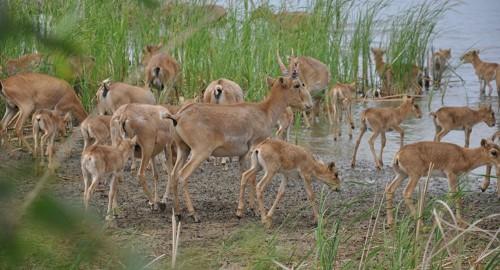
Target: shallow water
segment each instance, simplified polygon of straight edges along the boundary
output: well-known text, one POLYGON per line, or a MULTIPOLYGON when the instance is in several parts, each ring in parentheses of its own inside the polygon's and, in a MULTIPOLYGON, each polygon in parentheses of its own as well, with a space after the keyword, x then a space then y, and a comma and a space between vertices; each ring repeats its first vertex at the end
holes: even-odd
MULTIPOLYGON (((492 62, 500 62, 500 31, 498 15, 500 11, 500 2, 495 0, 479 0, 477 1, 465 1, 446 13, 438 25, 439 34, 433 44, 434 48, 451 48, 452 52, 451 66, 459 65, 459 57, 471 47, 481 49, 481 59, 492 62)), ((433 122, 429 115, 429 111, 435 111, 442 106, 464 106, 477 107, 481 104, 492 104, 492 108, 497 108, 498 104, 494 82, 491 83, 494 88, 492 96, 480 96, 479 89, 479 83, 471 64, 462 64, 456 70, 457 74, 465 80, 464 86, 456 75, 452 75, 445 97, 442 104, 440 92, 428 93, 426 97, 419 102, 422 112, 422 119, 411 119, 404 121, 402 125, 405 130, 405 144, 433 139, 435 130, 433 122)), ((299 130, 297 136, 300 144, 310 147, 315 153, 331 158, 344 164, 349 164, 356 139, 359 132, 359 117, 361 110, 374 106, 397 106, 399 102, 370 102, 354 104, 353 109, 356 127, 352 141, 348 139, 346 125, 342 126, 343 134, 339 141, 334 142, 330 127, 325 118, 308 130, 299 130)), ((482 122, 475 126, 471 135, 471 148, 479 145, 481 139, 492 135, 498 128, 500 114, 496 112, 497 125, 491 128, 482 122)), ((394 155, 399 149, 399 132, 387 132, 387 142, 384 153, 383 160, 385 165, 390 165, 394 155)), ((357 157, 358 162, 366 162, 374 165, 367 141, 371 133, 369 130, 363 137, 357 157)), ((443 141, 464 145, 464 131, 453 131, 444 137, 443 141)), ((393 6, 386 10, 386 14, 381 15, 381 19, 390 14, 416 1, 394 1, 393 6)), ((380 136, 376 141, 375 146, 377 153, 380 146, 380 136)), ((479 168, 473 173, 483 173, 485 168, 479 168)), ((292 138, 296 134, 292 132, 292 138)))

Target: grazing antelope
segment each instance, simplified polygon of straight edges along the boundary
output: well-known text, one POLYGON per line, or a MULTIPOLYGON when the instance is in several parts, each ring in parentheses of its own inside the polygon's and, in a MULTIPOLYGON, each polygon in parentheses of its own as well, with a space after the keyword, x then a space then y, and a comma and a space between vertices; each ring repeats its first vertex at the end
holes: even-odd
POLYGON ((241 218, 244 210, 244 192, 246 184, 250 178, 255 178, 257 173, 261 170, 264 170, 264 175, 257 185, 250 188, 256 189, 256 193, 262 222, 267 228, 271 227, 272 221, 272 216, 277 206, 284 194, 287 182, 294 173, 298 173, 304 182, 308 199, 309 199, 313 212, 314 221, 317 222, 319 214, 315 201, 314 193, 311 184, 313 176, 326 184, 333 190, 338 191, 340 187, 340 181, 336 167, 334 162, 330 162, 328 165, 317 159, 313 155, 308 149, 279 140, 271 139, 266 139, 253 148, 250 154, 251 158, 251 168, 242 174, 241 181, 238 207, 236 215, 241 218), (267 186, 272 180, 276 173, 280 173, 285 176, 281 182, 275 201, 267 213, 264 204, 263 193, 267 186))
POLYGON ((448 62, 451 57, 451 49, 440 49, 432 54, 432 72, 434 84, 435 86, 439 87, 441 83, 444 73, 448 66, 448 62))
MULTIPOLYGON (((370 48, 374 56, 376 68, 376 71, 380 78, 382 82, 381 93, 384 96, 392 94, 394 72, 391 65, 384 62, 383 57, 385 53, 385 50, 378 48, 370 48)), ((411 87, 415 89, 415 94, 420 95, 422 92, 422 72, 420 68, 413 64, 407 68, 410 70, 407 80, 411 82, 411 87)))
POLYGON ((461 56, 460 60, 465 63, 471 63, 480 82, 480 93, 483 94, 485 93, 486 85, 488 85, 489 89, 489 95, 491 95, 493 89, 490 83, 492 80, 496 80, 497 92, 500 98, 500 65, 496 63, 491 63, 482 61, 479 56, 479 50, 471 50, 461 56))
POLYGON ((215 80, 210 83, 205 90, 203 96, 203 103, 222 104, 230 104, 239 103, 244 101, 244 96, 243 91, 240 86, 236 83, 230 80, 224 78, 220 78, 222 79, 215 80))
MULTIPOLYGON (((490 164, 500 166, 500 146, 482 139, 480 147, 474 148, 464 148, 454 144, 439 142, 418 142, 404 146, 395 156, 393 162, 393 168, 396 174, 395 178, 392 181, 385 189, 386 197, 387 219, 388 225, 392 225, 394 221, 392 209, 393 207, 393 197, 394 193, 403 180, 409 177, 410 179, 403 193, 404 200, 412 215, 416 218, 416 211, 411 196, 420 178, 427 175, 431 162, 434 166, 433 173, 439 176, 447 176, 451 193, 456 193, 458 188, 458 177, 478 167, 490 164)), ((455 200, 457 218, 461 220, 461 203, 460 199, 455 200)))
POLYGON ((352 132, 354 129, 354 125, 351 108, 352 104, 352 96, 356 89, 356 83, 354 82, 350 84, 344 84, 338 83, 330 89, 328 94, 330 101, 330 105, 328 111, 328 116, 330 124, 333 125, 333 133, 335 142, 341 135, 342 114, 345 112, 347 116, 345 118, 348 123, 350 127, 349 132, 349 138, 352 138, 352 132), (333 117, 331 111, 333 109, 333 117))
POLYGON ((37 73, 20 73, 0 81, 0 93, 6 101, 6 111, 1 123, 0 137, 2 137, 6 130, 8 125, 17 113, 19 113, 15 126, 16 133, 19 139, 20 144, 24 144, 32 153, 32 148, 25 139, 23 133, 23 124, 33 111, 40 109, 54 109, 63 113, 71 112, 73 117, 80 123, 88 116, 77 96, 69 84, 65 81, 48 75, 37 73))
MULTIPOLYGON (((486 169, 485 178, 481 186, 481 191, 484 192, 489 187, 490 181, 491 170, 492 166, 491 165, 487 165, 486 169)), ((496 169, 497 189, 497 197, 500 198, 500 167, 496 166, 495 171, 496 169)), ((498 144, 499 143, 500 135, 500 131, 498 131, 491 137, 491 141, 498 144)))
POLYGON ((489 127, 493 127, 496 121, 494 113, 490 105, 488 106, 481 106, 477 111, 468 107, 442 107, 435 112, 431 112, 430 114, 433 118, 436 130, 434 140, 438 142, 447 134, 452 130, 464 130, 465 134, 465 147, 469 147, 470 137, 473 126, 481 122, 485 122, 489 127))
MULTIPOLYGON (((314 105, 311 114, 312 121, 315 121, 315 113, 320 111, 319 110, 321 99, 321 92, 327 88, 331 78, 329 68, 323 63, 318 60, 311 57, 301 56, 294 56, 292 50, 292 56, 288 57, 289 64, 287 68, 282 61, 277 49, 277 60, 283 77, 284 76, 289 76, 296 65, 298 64, 300 80, 304 83, 304 87, 310 92, 311 96, 318 97, 314 99, 314 105)), ((310 122, 307 116, 306 112, 304 112, 304 122, 309 129, 310 126, 310 122)))
POLYGON ((6 62, 6 70, 8 75, 11 76, 19 72, 26 71, 31 71, 38 67, 40 64, 42 60, 42 55, 38 53, 31 53, 33 54, 29 54, 23 55, 16 59, 11 59, 6 62))
POLYGON ((376 168, 380 170, 383 165, 382 153, 386 143, 386 138, 385 133, 390 130, 394 130, 400 133, 400 147, 403 147, 404 139, 404 131, 400 126, 403 120, 410 116, 412 114, 421 119, 421 111, 418 105, 414 103, 414 99, 410 97, 405 97, 402 104, 396 108, 368 108, 361 113, 361 122, 360 133, 356 143, 352 159, 351 166, 355 167, 357 151, 362 138, 367 129, 368 125, 371 128, 373 133, 369 140, 370 149, 376 164, 376 168), (376 155, 374 145, 375 140, 380 133, 381 137, 381 146, 379 159, 376 155))
POLYGON ((170 179, 172 176, 172 165, 173 161, 172 154, 172 148, 174 141, 175 132, 171 121, 160 119, 160 113, 171 113, 166 108, 160 105, 139 104, 134 103, 130 104, 126 104, 117 109, 110 120, 112 144, 115 145, 123 138, 129 138, 137 136, 137 146, 132 154, 141 158, 140 168, 137 174, 139 182, 148 198, 150 206, 154 209, 158 206, 163 209, 170 189, 170 179), (159 176, 159 172, 154 158, 163 151, 165 155, 167 172, 169 176, 166 180, 167 186, 166 190, 161 201, 158 200, 157 185, 159 176), (146 168, 151 163, 153 170, 153 188, 154 194, 152 195, 147 186, 145 174, 146 168))
POLYGON ((81 123, 80 128, 84 141, 84 145, 83 150, 87 149, 92 139, 95 142, 91 145, 103 144, 110 136, 110 124, 111 116, 107 115, 90 115, 81 123))
POLYGON ((100 85, 96 93, 96 97, 98 102, 97 107, 98 113, 102 115, 107 114, 112 114, 121 106, 125 104, 133 103, 148 104, 154 105, 156 103, 155 98, 152 92, 148 89, 130 85, 125 83, 119 82, 112 82, 108 79, 105 79, 100 85))
MULTIPOLYGON (((187 185, 189 177, 202 162, 212 155, 216 157, 239 156, 240 170, 243 170, 243 165, 252 146, 262 141, 272 135, 272 131, 278 119, 285 111, 288 106, 304 109, 312 106, 310 94, 303 86, 298 76, 298 67, 294 67, 289 77, 280 77, 276 79, 268 78, 267 82, 271 89, 265 100, 258 103, 242 103, 226 105, 200 104, 187 104, 174 115, 164 113, 161 117, 172 119, 177 135, 177 157, 173 174, 175 178, 172 182, 172 190, 174 197, 175 215, 181 215, 177 193, 177 182, 179 182, 184 194, 184 197, 189 214, 196 222, 200 222, 193 207, 187 185), (192 157, 185 163, 190 153, 192 157)), ((252 207, 254 197, 250 195, 252 207)))
POLYGON ((122 139, 116 146, 100 145, 92 145, 83 151, 81 158, 81 167, 84 183, 84 192, 83 196, 85 209, 87 210, 92 193, 103 177, 107 174, 111 174, 110 188, 108 198, 108 205, 106 219, 107 220, 114 218, 116 208, 117 208, 116 194, 118 189, 118 184, 123 178, 123 168, 135 146, 137 141, 137 137, 133 137, 132 139, 122 139))
POLYGON ((276 132, 276 137, 282 139, 280 140, 288 141, 289 139, 290 134, 290 130, 294 121, 294 113, 291 107, 287 107, 285 112, 281 115, 277 122, 278 126, 278 130, 276 132))
POLYGON ((47 144, 45 154, 48 155, 48 163, 50 169, 53 165, 54 143, 55 139, 58 134, 66 135, 66 131, 67 123, 71 121, 71 116, 69 112, 64 115, 60 112, 56 110, 41 109, 35 112, 32 117, 32 129, 34 141, 34 147, 33 156, 36 157, 39 152, 42 161, 44 157, 44 145, 47 144), (41 132, 44 134, 40 137, 41 132))
MULTIPOLYGON (((161 51, 163 44, 161 43, 157 45, 147 45, 144 49, 144 54, 142 62, 145 67, 145 80, 148 87, 156 89, 160 91, 167 89, 169 91, 173 88, 177 87, 177 83, 181 69, 177 61, 172 57, 166 53, 161 51)), ((179 94, 175 88, 175 99, 178 100, 179 94)), ((167 93, 167 97, 169 97, 169 93, 167 93)))

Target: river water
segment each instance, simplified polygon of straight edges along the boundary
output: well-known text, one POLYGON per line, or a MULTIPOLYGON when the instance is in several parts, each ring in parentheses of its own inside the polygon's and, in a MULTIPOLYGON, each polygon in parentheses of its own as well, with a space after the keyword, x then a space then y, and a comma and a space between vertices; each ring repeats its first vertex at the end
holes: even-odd
MULTIPOLYGON (((452 48, 451 66, 457 66, 461 55, 470 48, 481 49, 480 58, 486 61, 500 63, 500 12, 500 0, 477 0, 460 2, 442 18, 438 25, 439 34, 434 41, 433 48, 452 48)), ((494 82, 492 84, 494 88, 492 96, 480 96, 479 89, 479 83, 471 64, 462 64, 456 69, 456 73, 465 80, 465 85, 454 74, 450 79, 450 84, 442 103, 441 98, 441 93, 435 92, 433 96, 429 94, 419 102, 423 113, 422 119, 413 118, 403 122, 402 126, 405 130, 405 144, 426 140, 432 140, 436 129, 428 112, 435 111, 443 106, 464 106, 477 107, 481 104, 490 104, 496 109, 498 105, 498 99, 494 82)), ((366 108, 376 106, 398 106, 399 102, 368 102, 355 104, 353 108, 356 128, 352 141, 348 139, 346 125, 342 126, 343 134, 339 141, 334 142, 331 132, 331 128, 324 118, 310 129, 301 129, 296 132, 300 144, 308 147, 322 156, 332 158, 345 166, 348 166, 359 130, 359 116, 361 111, 366 108)), ((479 146, 481 138, 490 137, 498 128, 500 114, 496 112, 497 125, 491 128, 482 122, 475 126, 471 136, 471 147, 479 146)), ((390 165, 395 153, 399 150, 399 132, 387 132, 387 142, 383 158, 385 166, 390 165)), ((364 136, 360 146, 357 159, 359 164, 365 162, 370 165, 374 165, 367 141, 371 133, 369 130, 364 136)), ((452 131, 444 137, 443 141, 464 145, 464 131, 452 131)), ((394 1, 393 5, 384 12, 388 14, 406 6, 410 3, 414 4, 418 1, 394 1)), ((377 153, 380 146, 380 136, 375 143, 377 153)), ((479 168, 473 173, 484 173, 484 168, 479 168)), ((380 18, 384 20, 384 14, 380 18)), ((292 131, 292 137, 296 136, 292 131)))

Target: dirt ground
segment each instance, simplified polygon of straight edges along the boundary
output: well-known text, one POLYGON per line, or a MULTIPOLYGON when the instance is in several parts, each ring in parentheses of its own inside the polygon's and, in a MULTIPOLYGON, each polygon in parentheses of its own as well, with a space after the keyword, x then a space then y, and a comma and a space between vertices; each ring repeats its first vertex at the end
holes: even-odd
MULTIPOLYGON (((196 223, 186 217, 182 220, 181 243, 180 250, 196 247, 215 247, 237 231, 248 226, 260 226, 259 218, 247 213, 241 220, 235 216, 239 187, 239 171, 237 162, 233 161, 227 171, 207 160, 194 174, 188 182, 194 205, 202 222, 196 223)), ((318 199, 323 188, 327 194, 326 201, 327 213, 332 219, 341 218, 341 233, 346 235, 340 248, 340 261, 359 260, 372 211, 378 209, 384 187, 393 176, 392 169, 386 164, 382 171, 376 171, 371 161, 360 160, 356 169, 350 169, 350 160, 346 157, 334 157, 343 182, 341 192, 329 192, 325 186, 318 182, 313 183, 318 199)), ((146 198, 134 174, 127 170, 124 181, 119 187, 118 200, 121 211, 115 221, 115 228, 110 229, 117 241, 125 243, 134 235, 141 236, 142 253, 152 259, 162 254, 171 254, 171 212, 153 212, 146 203, 146 198)), ((288 248, 293 247, 296 257, 304 256, 314 248, 314 227, 311 210, 301 180, 289 181, 285 195, 274 216, 274 228, 265 232, 277 235, 277 245, 288 248)), ((57 173, 57 180, 50 183, 48 189, 61 199, 73 205, 80 207, 82 203, 83 183, 80 168, 80 152, 82 148, 82 140, 78 140, 71 150, 70 157, 62 161, 57 173)), ((479 191, 480 178, 469 177, 464 183, 464 216, 470 221, 500 212, 500 204, 494 191, 495 181, 484 194, 479 191)), ((0 156, 0 163, 14 165, 21 162, 32 162, 31 156, 25 151, 1 151, 0 156)), ((107 190, 101 190, 94 193, 91 203, 93 210, 97 211, 100 218, 104 219, 107 202, 107 190)), ((430 184, 428 200, 445 197, 448 187, 445 179, 433 179, 430 184)), ((38 179, 27 178, 19 180, 17 188, 20 196, 31 190, 38 179)), ((269 207, 280 183, 276 178, 266 193, 266 202, 269 207)), ((498 229, 499 219, 481 225, 487 229, 498 229)), ((164 191, 166 175, 162 169, 161 176, 160 194, 164 191)), ((397 190, 396 203, 401 202, 402 187, 397 190)), ((385 206, 381 206, 381 219, 385 217, 385 206)), ((221 263, 218 267, 231 268, 230 264, 221 263)), ((148 179, 152 179, 152 172, 147 171, 148 179)), ((167 204, 167 209, 171 209, 172 204, 170 200, 167 204)), ((383 226, 380 220, 378 226, 381 231, 383 226)), ((328 161, 333 157, 321 157, 328 161)), ((400 211, 407 211, 403 205, 400 211)))

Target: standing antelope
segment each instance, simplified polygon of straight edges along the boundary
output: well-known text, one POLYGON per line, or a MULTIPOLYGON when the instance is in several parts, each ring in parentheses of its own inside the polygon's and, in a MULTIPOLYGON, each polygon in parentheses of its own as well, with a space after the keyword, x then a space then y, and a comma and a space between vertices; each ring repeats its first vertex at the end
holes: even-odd
POLYGON ((137 137, 130 139, 123 139, 116 146, 100 145, 92 145, 83 151, 81 158, 81 167, 84 183, 84 192, 83 196, 85 209, 87 210, 92 193, 103 177, 107 174, 111 174, 110 188, 108 198, 108 204, 106 220, 112 219, 115 214, 115 211, 117 207, 116 196, 118 183, 123 179, 123 170, 124 166, 135 146, 137 141, 137 137))
MULTIPOLYGON (((179 94, 176 88, 178 79, 180 79, 180 73, 181 69, 179 63, 171 56, 164 52, 160 51, 163 45, 162 43, 155 45, 147 45, 144 49, 144 54, 142 62, 145 68, 145 80, 148 87, 157 89, 159 92, 164 90, 171 91, 174 87, 176 101, 179 97, 179 94)), ((167 92, 167 97, 170 97, 171 92, 167 92)))
POLYGON ((434 85, 437 87, 439 87, 441 83, 444 73, 448 66, 448 62, 451 57, 451 49, 441 49, 432 54, 432 70, 434 85))
POLYGON ((98 113, 102 115, 105 114, 112 114, 121 106, 125 104, 134 103, 149 104, 153 105, 156 103, 155 98, 152 92, 148 89, 130 85, 125 83, 119 82, 112 82, 108 79, 105 79, 100 85, 96 93, 96 97, 98 102, 97 107, 98 113))
MULTIPOLYGON (((371 48, 375 61, 377 74, 378 74, 382 82, 382 86, 381 89, 382 95, 388 95, 392 94, 394 72, 391 65, 384 62, 383 57, 385 53, 385 50, 378 48, 371 48)), ((420 95, 422 92, 422 85, 423 87, 422 77, 423 77, 421 69, 415 64, 408 65, 409 74, 405 75, 405 79, 410 82, 410 86, 415 90, 415 94, 420 95)), ((427 80, 427 75, 425 79, 427 80)), ((427 88, 427 82, 426 85, 427 88)))
MULTIPOLYGON (((485 178, 480 188, 482 192, 487 191, 485 190, 489 187, 490 181, 490 177, 492 165, 487 165, 486 169, 485 178)), ((496 172, 497 190, 497 197, 500 198, 500 167, 496 166, 495 168, 496 172)), ((497 143, 498 145, 500 138, 500 131, 497 131, 491 138, 492 142, 497 143)))
MULTIPOLYGON (((207 87, 204 92, 203 97, 203 103, 220 104, 231 104, 240 103, 244 101, 244 96, 243 91, 240 86, 236 83, 232 81, 227 79, 221 78, 222 79, 212 81, 207 87)), ((227 157, 223 157, 220 161, 224 168, 224 170, 228 170, 228 164, 230 161, 227 157)), ((216 161, 217 164, 217 158, 216 161)))
POLYGON ((32 117, 32 127, 34 142, 34 147, 33 156, 36 157, 39 151, 42 161, 44 156, 44 145, 47 144, 46 151, 45 153, 48 157, 48 165, 50 169, 53 165, 54 143, 55 139, 58 134, 66 135, 66 131, 67 123, 71 121, 71 116, 69 112, 64 115, 60 112, 56 110, 41 109, 35 112, 32 117), (43 132, 43 136, 39 137, 41 132, 43 132))
MULTIPOLYGON (((329 69, 325 64, 318 60, 311 57, 301 56, 294 56, 292 50, 292 55, 288 59, 289 63, 287 68, 282 61, 277 49, 277 60, 283 77, 284 76, 289 76, 296 65, 298 64, 300 80, 304 83, 304 87, 310 92, 311 96, 318 97, 313 99, 314 105, 311 114, 312 121, 315 121, 316 116, 316 112, 319 112, 321 99, 321 92, 327 88, 331 78, 329 69)), ((304 122, 309 129, 310 126, 310 122, 307 116, 306 112, 303 113, 304 118, 304 122)))
POLYGON ((376 68, 376 71, 382 83, 381 90, 381 95, 386 96, 386 95, 390 95, 392 92, 392 81, 393 75, 391 67, 389 64, 386 64, 383 58, 385 52, 383 49, 379 48, 371 48, 371 50, 374 56, 376 68))
POLYGON ((477 111, 467 107, 442 107, 435 112, 431 112, 430 114, 433 118, 436 130, 434 141, 438 142, 447 134, 452 130, 464 130, 465 134, 465 147, 469 147, 470 137, 473 126, 481 122, 485 122, 489 127, 493 127, 496 121, 494 113, 492 110, 491 105, 487 106, 481 106, 477 111))
POLYGON ((404 138, 404 131, 400 126, 403 120, 407 118, 410 114, 414 114, 417 118, 421 118, 421 111, 418 105, 414 103, 414 98, 409 97, 405 97, 402 104, 396 108, 368 108, 361 113, 361 122, 360 133, 356 143, 352 159, 351 166, 355 168, 357 150, 358 150, 362 137, 366 131, 368 126, 372 129, 373 133, 369 140, 370 149, 376 164, 376 168, 380 170, 383 165, 382 153, 386 143, 386 131, 394 130, 400 133, 400 148, 403 148, 404 138), (381 137, 381 146, 379 159, 376 155, 374 145, 375 140, 380 133, 381 137))
MULTIPOLYGON (((179 182, 184 194, 184 197, 189 214, 196 222, 200 222, 193 207, 188 189, 188 178, 201 163, 211 155, 216 157, 233 156, 239 156, 240 170, 243 170, 243 165, 247 155, 252 146, 271 136, 273 129, 278 119, 289 106, 296 107, 301 109, 310 108, 312 104, 309 92, 303 87, 298 75, 298 68, 295 66, 290 77, 280 77, 276 79, 268 78, 267 82, 271 89, 265 100, 258 103, 242 103, 226 105, 200 104, 189 104, 180 109, 175 115, 163 114, 162 117, 172 119, 177 135, 177 157, 173 174, 175 178, 172 183, 172 190, 174 197, 175 214, 180 215, 179 201, 177 194, 177 182, 179 182), (185 163, 190 153, 192 157, 185 163)), ((252 205, 254 197, 250 195, 252 205)))
POLYGON ((352 138, 352 132, 354 129, 354 125, 351 108, 352 104, 352 96, 355 91, 356 83, 354 82, 350 84, 344 84, 338 83, 332 87, 328 94, 330 101, 328 112, 328 116, 330 124, 333 125, 333 133, 335 142, 341 135, 342 114, 345 112, 347 116, 345 118, 347 123, 350 127, 349 132, 349 138, 352 138), (331 112, 330 107, 332 108, 333 112, 333 117, 331 112))
MULTIPOLYGON (((410 179, 404 191, 403 196, 406 204, 410 210, 411 214, 416 218, 416 211, 411 196, 420 178, 427 175, 432 162, 433 166, 433 173, 438 173, 438 176, 447 176, 450 190, 453 194, 458 191, 458 184, 457 177, 478 167, 490 164, 500 166, 500 147, 483 139, 480 147, 474 148, 464 148, 454 144, 439 142, 418 142, 404 146, 394 157, 393 166, 396 176, 389 185, 385 188, 386 197, 387 219, 388 225, 392 225, 394 221, 392 209, 393 207, 393 195, 397 188, 408 176, 410 179)), ((461 220, 461 203, 460 199, 455 199, 457 218, 461 220)))
POLYGON ((284 194, 287 182, 292 175, 298 172, 304 183, 309 201, 313 210, 314 221, 317 222, 319 216, 314 194, 311 184, 313 176, 326 184, 333 190, 338 191, 340 187, 340 180, 334 162, 330 162, 328 165, 316 159, 308 149, 279 140, 271 139, 267 139, 262 142, 253 148, 250 154, 251 158, 251 168, 243 173, 241 179, 239 199, 238 207, 236 215, 241 219, 244 209, 244 193, 246 184, 250 178, 255 178, 257 173, 261 170, 264 170, 264 175, 257 185, 252 187, 255 191, 257 196, 262 223, 269 228, 272 223, 272 216, 277 206, 284 194), (285 176, 281 182, 275 201, 267 213, 264 204, 263 193, 267 186, 272 180, 276 173, 280 173, 285 176))
POLYGON ((88 146, 90 146, 90 141, 94 139, 94 143, 91 145, 103 144, 110 136, 110 124, 111 116, 107 115, 89 115, 82 123, 80 126, 81 133, 84 140, 84 145, 83 150, 87 149, 88 146))
POLYGON ((461 56, 460 60, 465 63, 471 63, 480 82, 480 93, 483 94, 485 93, 486 85, 488 85, 489 89, 489 95, 491 95, 493 89, 490 83, 492 80, 496 80, 497 92, 500 98, 500 65, 496 63, 491 63, 482 61, 479 56, 479 50, 471 50, 461 56))
POLYGON ((117 109, 110 120, 112 144, 115 145, 123 138, 129 138, 137 136, 137 146, 132 153, 135 157, 141 157, 140 167, 137 175, 139 182, 148 198, 150 206, 154 209, 158 206, 163 209, 170 189, 170 182, 169 178, 172 178, 172 165, 173 161, 172 154, 172 146, 174 142, 175 131, 171 121, 160 119, 160 113, 171 113, 166 108, 160 105, 139 104, 134 103, 124 105, 117 109), (166 167, 168 175, 166 179, 167 187, 161 201, 158 198, 157 186, 159 177, 159 172, 154 158, 164 151, 166 162, 166 167), (145 171, 150 162, 153 169, 153 196, 151 193, 146 182, 145 171))
POLYGON ((73 117, 75 117, 80 124, 87 116, 87 115, 80 101, 71 86, 65 81, 48 75, 36 73, 20 73, 0 81, 0 95, 6 100, 6 111, 1 123, 0 137, 2 137, 8 127, 7 126, 18 112, 19 114, 15 126, 16 133, 19 139, 20 144, 24 144, 32 153, 32 148, 25 139, 23 133, 23 124, 33 111, 40 109, 54 109, 63 113, 71 112, 73 117))

